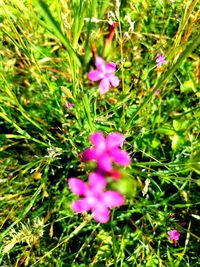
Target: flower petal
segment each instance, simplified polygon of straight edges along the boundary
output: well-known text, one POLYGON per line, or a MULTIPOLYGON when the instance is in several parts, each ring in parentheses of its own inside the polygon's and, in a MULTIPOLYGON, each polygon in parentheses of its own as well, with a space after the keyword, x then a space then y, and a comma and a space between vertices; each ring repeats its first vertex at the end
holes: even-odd
POLYGON ((68 184, 71 191, 77 195, 81 195, 84 196, 86 192, 87 188, 87 186, 85 182, 77 178, 69 178, 68 180, 68 184))
POLYGON ((89 72, 88 75, 88 79, 92 81, 97 81, 102 79, 104 75, 100 72, 97 70, 93 70, 89 72))
POLYGON ((98 147, 98 149, 102 150, 106 148, 106 145, 104 136, 102 132, 96 132, 90 135, 90 140, 92 144, 96 147, 98 147))
POLYGON ((101 170, 105 171, 106 172, 110 172, 112 169, 112 161, 110 157, 105 153, 103 154, 99 157, 98 158, 97 165, 98 163, 98 169, 101 170))
POLYGON ((105 188, 106 184, 106 180, 105 177, 104 177, 101 175, 97 173, 91 173, 89 176, 89 185, 93 192, 97 193, 99 192, 103 192, 101 191, 105 188))
POLYGON ((105 205, 106 206, 110 208, 113 208, 118 207, 124 204, 125 200, 123 196, 119 193, 115 191, 105 191, 107 192, 103 192, 102 196, 102 200, 105 205))
POLYGON ((102 196, 103 202, 105 205, 106 206, 110 208, 113 208, 123 205, 125 201, 124 197, 119 193, 115 191, 105 191, 107 192, 103 192, 102 196))
POLYGON ((92 214, 95 220, 101 223, 107 223, 109 221, 110 217, 110 212, 108 208, 106 207, 103 208, 105 209, 95 209, 92 214))
POLYGON ((157 62, 157 66, 158 68, 162 66, 163 65, 159 62, 158 64, 157 62))
POLYGON ((108 91, 110 87, 110 83, 108 78, 103 78, 100 83, 99 86, 100 91, 103 95, 104 94, 108 91))
POLYGON ((74 104, 70 103, 67 104, 67 108, 69 111, 70 108, 74 106, 74 104))
POLYGON ((100 57, 97 56, 95 60, 95 65, 97 68, 99 72, 104 73, 105 73, 106 69, 106 63, 104 59, 100 57))
POLYGON ((91 148, 87 148, 87 150, 86 148, 82 154, 82 160, 85 162, 93 160, 96 160, 97 155, 96 154, 96 149, 91 148))
POLYGON ((130 161, 130 157, 126 151, 119 149, 113 149, 109 151, 109 153, 112 157, 115 163, 116 163, 122 166, 127 166, 129 165, 131 160, 130 161))
POLYGON ((119 86, 120 82, 119 79, 115 74, 111 73, 110 75, 109 73, 109 80, 112 86, 115 87, 119 86))
POLYGON ((73 211, 77 212, 78 213, 88 212, 91 208, 89 204, 87 203, 86 199, 80 199, 82 200, 78 200, 73 203, 71 207, 73 211))
POLYGON ((116 68, 116 64, 112 62, 111 62, 107 64, 106 67, 106 73, 111 73, 115 72, 116 68))
POLYGON ((124 141, 124 135, 120 133, 116 132, 109 134, 106 139, 106 146, 108 150, 113 148, 117 148, 118 146, 122 146, 124 141))

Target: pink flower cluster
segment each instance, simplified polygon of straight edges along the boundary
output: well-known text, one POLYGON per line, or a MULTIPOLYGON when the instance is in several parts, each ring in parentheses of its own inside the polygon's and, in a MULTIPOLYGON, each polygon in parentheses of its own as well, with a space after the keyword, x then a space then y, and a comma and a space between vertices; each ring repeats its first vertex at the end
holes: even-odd
POLYGON ((106 139, 102 132, 96 132, 90 136, 90 140, 93 145, 93 147, 85 150, 82 155, 83 161, 89 161, 93 160, 97 161, 97 169, 104 172, 111 172, 113 168, 112 165, 113 161, 121 166, 128 166, 130 163, 130 158, 127 152, 123 150, 120 148, 124 142, 124 138, 123 134, 116 132, 109 134, 106 139))
POLYGON ((125 201, 124 197, 119 193, 115 191, 110 190, 106 191, 107 180, 106 177, 109 176, 113 176, 118 178, 120 175, 119 171, 115 170, 113 166, 113 163, 117 164, 121 166, 126 166, 130 164, 130 158, 127 152, 120 148, 124 141, 124 136, 117 132, 109 134, 106 139, 101 131, 90 135, 90 140, 92 144, 92 148, 87 148, 83 153, 82 157, 83 161, 96 161, 97 165, 96 170, 89 175, 88 184, 80 179, 73 177, 68 179, 68 184, 71 191, 77 195, 81 197, 81 199, 75 201, 72 205, 72 210, 78 213, 81 213, 91 211, 93 216, 95 220, 101 223, 105 223, 109 221, 110 217, 110 209, 123 205, 125 201))

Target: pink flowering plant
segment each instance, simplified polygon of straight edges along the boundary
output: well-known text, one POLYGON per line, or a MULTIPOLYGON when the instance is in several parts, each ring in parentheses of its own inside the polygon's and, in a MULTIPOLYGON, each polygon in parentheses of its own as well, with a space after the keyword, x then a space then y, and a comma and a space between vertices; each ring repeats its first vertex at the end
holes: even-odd
POLYGON ((176 242, 179 240, 180 234, 175 228, 174 230, 172 230, 168 232, 169 238, 169 239, 173 241, 174 246, 176 246, 176 242))
POLYGON ((200 249, 200 217, 199 213, 200 193, 200 48, 199 8, 200 0, 173 1, 110 1, 104 0, 84 1, 78 0, 54 1, 40 0, 34 1, 1 1, 0 62, 0 249, 0 266, 78 266, 82 267, 95 266, 125 266, 200 267, 199 253, 200 249))
POLYGON ((103 58, 98 56, 96 56, 95 61, 96 70, 93 70, 88 73, 88 79, 92 81, 100 81, 99 85, 99 89, 101 93, 101 94, 105 94, 109 89, 111 85, 114 87, 118 87, 120 83, 119 80, 119 79, 114 73, 116 70, 116 64, 112 62, 110 62, 107 64, 103 58))
POLYGON ((72 204, 72 208, 74 212, 80 213, 87 212, 91 210, 93 216, 96 221, 102 223, 107 223, 110 218, 110 208, 114 208, 122 205, 125 201, 124 197, 119 193, 115 191, 105 190, 106 184, 106 178, 98 173, 91 173, 89 176, 89 181, 90 182, 86 183, 81 180, 77 178, 69 178, 68 182, 70 189, 73 193, 82 197, 82 199, 76 201, 72 204))
POLYGON ((93 145, 93 148, 87 148, 83 153, 82 157, 83 161, 96 161, 97 165, 95 171, 89 175, 88 183, 86 183, 80 179, 75 177, 68 178, 68 184, 71 191, 75 194, 81 197, 81 199, 75 201, 72 205, 72 210, 77 213, 87 212, 91 211, 94 218, 97 222, 104 223, 108 222, 110 218, 110 209, 118 207, 125 203, 125 199, 119 192, 110 190, 106 190, 107 182, 107 174, 113 177, 120 178, 120 172, 113 167, 113 162, 121 166, 126 166, 130 165, 130 158, 127 152, 120 148, 124 141, 124 136, 120 133, 116 132, 109 134, 105 139, 103 132, 97 132, 90 135, 90 140, 93 145))
POLYGON ((159 68, 163 65, 167 64, 167 61, 165 60, 165 56, 159 53, 156 55, 156 61, 158 69, 159 68))
POLYGON ((70 110, 74 105, 75 104, 69 103, 66 105, 68 110, 70 110))
POLYGON ((112 164, 113 162, 120 165, 121 166, 128 166, 130 163, 130 157, 127 152, 121 149, 121 145, 122 146, 124 141, 124 137, 123 134, 115 132, 110 134, 105 138, 103 133, 101 132, 96 132, 90 136, 90 140, 92 144, 92 148, 88 148, 84 151, 82 157, 84 162, 85 161, 93 161, 93 160, 97 162, 97 169, 106 172, 111 172, 113 168, 112 164))

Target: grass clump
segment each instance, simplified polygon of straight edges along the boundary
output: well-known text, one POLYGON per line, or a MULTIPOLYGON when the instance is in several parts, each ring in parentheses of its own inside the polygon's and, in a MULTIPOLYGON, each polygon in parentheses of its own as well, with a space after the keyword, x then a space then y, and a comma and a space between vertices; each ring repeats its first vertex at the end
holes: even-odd
POLYGON ((200 160, 199 123, 200 116, 199 103, 199 46, 200 42, 199 29, 199 2, 195 0, 175 1, 116 1, 112 3, 100 0, 86 1, 16 1, 2 0, 0 4, 0 173, 0 265, 7 266, 196 266, 200 264, 198 255, 199 249, 200 160), (101 131, 107 135, 113 132, 119 132, 125 135, 123 149, 127 151, 131 159, 131 166, 119 168, 123 178, 109 183, 110 189, 120 191, 126 198, 125 204, 112 210, 109 223, 103 224, 96 222, 88 212, 78 216, 71 208, 71 204, 76 198, 67 185, 66 179, 77 176, 85 181, 94 168, 93 162, 87 164, 82 161, 82 153, 90 144, 89 137, 92 133, 101 131), (106 62, 114 62, 117 67, 116 74, 120 81, 119 87, 113 87, 105 94, 100 94, 98 83, 90 81, 87 76, 89 72, 95 69, 95 59, 97 55, 104 58, 106 62), (175 243, 169 240, 169 232, 176 229, 181 235, 175 243), (164 56, 167 63, 157 68, 156 57, 158 53, 164 56))

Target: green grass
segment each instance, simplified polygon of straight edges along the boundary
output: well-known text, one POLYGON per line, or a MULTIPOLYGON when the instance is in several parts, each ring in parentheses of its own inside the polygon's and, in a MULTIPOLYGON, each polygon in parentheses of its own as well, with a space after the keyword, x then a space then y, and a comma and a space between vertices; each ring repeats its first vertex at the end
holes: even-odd
POLYGON ((200 198, 199 190, 200 182, 200 102, 199 70, 200 60, 199 12, 200 4, 197 0, 171 1, 138 1, 134 0, 122 1, 118 9, 116 4, 106 0, 34 1, 0 0, 0 199, 0 266, 74 266, 147 266, 151 267, 158 266, 168 267, 199 266, 200 232, 200 218, 199 214, 200 198), (70 207, 75 197, 69 190, 65 179, 73 176, 87 179, 90 167, 80 161, 80 153, 90 145, 88 137, 93 131, 102 131, 107 134, 116 131, 123 133, 126 137, 124 148, 130 154, 132 161, 131 166, 122 171, 128 178, 126 182, 116 185, 127 194, 125 205, 112 211, 111 221, 106 224, 99 224, 92 219, 89 214, 81 215, 74 214, 70 207), (100 95, 97 83, 92 86, 87 78, 87 74, 94 66, 92 48, 95 43, 98 55, 117 63, 117 74, 121 82, 119 88, 112 88, 105 96, 100 95), (108 19, 116 20, 118 24, 112 44, 105 45, 104 41, 109 31, 108 19), (170 242, 167 232, 176 227, 181 235, 176 247, 170 242), (163 53, 168 63, 158 70, 155 61, 157 53, 163 53), (99 18, 97 23, 85 20, 85 18, 99 18), (130 25, 126 15, 134 22, 134 30, 130 25), (67 103, 73 103, 74 107, 68 110, 67 103), (160 92, 155 94, 159 87, 160 92))

